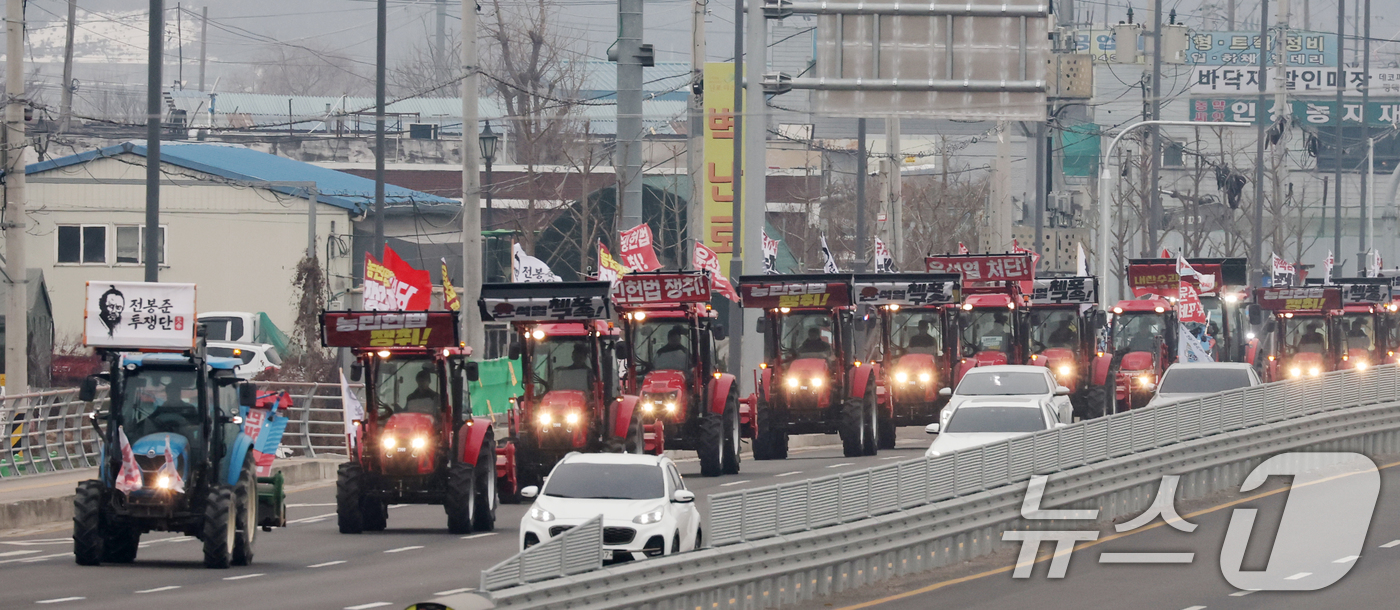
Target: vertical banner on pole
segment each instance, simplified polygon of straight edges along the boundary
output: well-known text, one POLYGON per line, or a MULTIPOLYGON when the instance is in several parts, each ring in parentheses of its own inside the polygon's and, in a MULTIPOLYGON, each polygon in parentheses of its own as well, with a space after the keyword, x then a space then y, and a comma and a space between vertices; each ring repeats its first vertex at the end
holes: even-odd
POLYGON ((704 70, 705 94, 704 99, 704 215, 706 226, 704 244, 718 255, 721 269, 727 269, 734 246, 733 222, 734 180, 733 174, 735 121, 732 107, 735 82, 734 63, 706 63, 704 70))

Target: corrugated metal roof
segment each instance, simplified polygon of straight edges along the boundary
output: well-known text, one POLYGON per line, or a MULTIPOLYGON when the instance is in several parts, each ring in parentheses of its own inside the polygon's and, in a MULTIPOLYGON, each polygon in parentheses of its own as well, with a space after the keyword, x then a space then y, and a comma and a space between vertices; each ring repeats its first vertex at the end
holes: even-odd
MULTIPOLYGON (((232 144, 167 142, 161 144, 161 162, 243 183, 270 182, 316 182, 319 201, 357 212, 367 209, 373 205, 375 184, 373 180, 232 144)), ((34 174, 87 162, 95 159, 129 153, 146 157, 145 140, 134 141, 27 165, 26 174, 34 174)), ((386 205, 461 205, 455 200, 386 184, 385 191, 386 205)), ((290 186, 267 186, 271 190, 292 196, 306 197, 302 188, 290 186)))
MULTIPOLYGON (((658 62, 653 66, 643 68, 643 92, 657 94, 664 99, 676 99, 685 100, 689 94, 687 86, 691 76, 691 67, 689 62, 658 62)), ((614 62, 594 61, 582 62, 584 69, 580 97, 587 98, 608 95, 608 99, 612 98, 617 88, 617 66, 614 62)))

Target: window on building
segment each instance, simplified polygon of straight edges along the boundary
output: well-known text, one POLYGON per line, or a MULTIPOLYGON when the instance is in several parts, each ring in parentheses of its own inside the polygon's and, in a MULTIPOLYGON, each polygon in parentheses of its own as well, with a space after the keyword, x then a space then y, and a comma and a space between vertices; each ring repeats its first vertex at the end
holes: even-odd
POLYGON ((59 225, 57 233, 57 262, 72 264, 105 264, 107 260, 106 233, 107 227, 103 225, 59 225))
POLYGON ((1185 148, 1185 144, 1181 142, 1169 142, 1165 143, 1163 151, 1163 167, 1184 167, 1185 148))
MULTIPOLYGON (((144 264, 144 253, 145 235, 144 226, 116 226, 116 263, 121 264, 144 264)), ((159 233, 159 264, 165 264, 165 242, 166 226, 161 226, 159 233)))

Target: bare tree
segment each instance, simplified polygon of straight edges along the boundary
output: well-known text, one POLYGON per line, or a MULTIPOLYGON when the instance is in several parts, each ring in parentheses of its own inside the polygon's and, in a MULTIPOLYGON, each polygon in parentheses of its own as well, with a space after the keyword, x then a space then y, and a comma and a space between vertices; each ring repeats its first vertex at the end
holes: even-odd
POLYGON ((553 19, 560 9, 550 0, 530 0, 517 4, 492 0, 493 14, 483 20, 485 35, 491 42, 486 54, 486 81, 500 100, 510 128, 510 156, 518 164, 529 166, 545 164, 563 164, 566 160, 562 152, 575 140, 578 119, 575 115, 576 97, 582 82, 583 68, 572 48, 583 43, 578 37, 567 34, 553 19))
POLYGON ((236 91, 300 96, 351 95, 362 95, 371 90, 372 80, 362 73, 363 66, 347 56, 337 53, 322 43, 309 42, 303 45, 269 44, 260 52, 255 66, 235 74, 229 86, 236 91))

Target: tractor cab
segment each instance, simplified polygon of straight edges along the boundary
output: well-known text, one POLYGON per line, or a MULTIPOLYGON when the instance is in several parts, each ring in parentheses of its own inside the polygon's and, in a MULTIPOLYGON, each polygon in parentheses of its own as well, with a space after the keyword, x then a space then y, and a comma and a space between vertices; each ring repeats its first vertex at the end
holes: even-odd
POLYGON ((1393 360, 1394 345, 1389 342, 1390 327, 1392 323, 1391 308, 1393 303, 1392 290, 1389 278, 1341 278, 1333 280, 1342 292, 1342 313, 1334 318, 1339 358, 1337 369, 1360 369, 1393 360))
MULTIPOLYGON (((1253 336, 1247 316, 1249 300, 1247 258, 1202 258, 1184 259, 1198 274, 1186 278, 1195 287, 1207 320, 1201 339, 1203 345, 1214 360, 1221 362, 1257 363, 1258 339, 1253 336)), ((1170 299, 1177 297, 1181 277, 1177 272, 1177 259, 1166 258, 1130 259, 1128 267, 1129 283, 1135 295, 1150 293, 1170 299)))
POLYGON ((868 330, 864 360, 874 367, 884 399, 891 404, 892 420, 895 426, 922 426, 938 421, 938 414, 947 400, 938 390, 951 385, 956 352, 947 340, 955 335, 956 311, 948 306, 960 302, 960 277, 955 274, 857 274, 853 284, 857 311, 868 330))
POLYGON ((1274 316, 1272 323, 1265 326, 1265 332, 1271 333, 1274 351, 1266 368, 1266 381, 1318 376, 1325 372, 1335 370, 1340 359, 1340 343, 1338 335, 1342 326, 1335 320, 1342 315, 1341 288, 1334 286, 1260 288, 1255 291, 1255 301, 1258 307, 1251 310, 1251 321, 1262 321, 1261 311, 1270 311, 1274 316))
POLYGON ((1095 305, 1098 297, 1096 277, 1091 276, 1078 277, 1044 277, 1036 279, 1028 299, 1029 305, 1025 315, 1029 364, 1048 367, 1060 385, 1070 388, 1072 401, 1080 413, 1084 415, 1083 401, 1090 386, 1090 370, 1100 329, 1104 324, 1103 316, 1095 305))
POLYGON ((1027 363, 1028 359, 1022 285, 1034 280, 1032 259, 1028 252, 999 254, 939 255, 926 257, 926 268, 931 273, 957 273, 961 276, 963 300, 957 319, 954 348, 957 354, 953 383, 959 381, 968 370, 980 366, 1027 363))
POLYGON ((1109 352, 1096 357, 1094 364, 1094 376, 1112 382, 1111 405, 1104 412, 1109 413, 1144 406, 1153 396, 1157 383, 1168 366, 1175 361, 1177 350, 1177 318, 1173 303, 1155 294, 1148 293, 1142 298, 1121 301, 1115 305, 1109 333, 1109 352))

